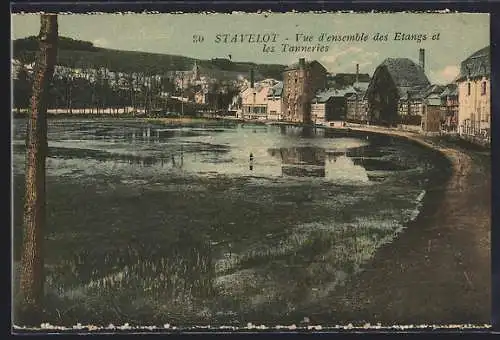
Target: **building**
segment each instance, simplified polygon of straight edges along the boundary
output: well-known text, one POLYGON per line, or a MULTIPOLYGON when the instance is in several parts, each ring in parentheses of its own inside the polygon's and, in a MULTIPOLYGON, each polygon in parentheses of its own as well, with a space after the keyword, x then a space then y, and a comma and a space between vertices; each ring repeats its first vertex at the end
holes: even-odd
POLYGON ((329 89, 318 92, 312 101, 311 106, 311 118, 313 123, 323 123, 328 122, 333 123, 337 122, 340 124, 346 121, 348 110, 348 99, 355 95, 356 95, 356 90, 351 86, 341 89, 329 89))
POLYGON ((283 90, 283 82, 280 81, 270 88, 267 95, 267 104, 268 120, 282 120, 283 104, 283 96, 282 98, 283 90))
POLYGON ((459 134, 463 135, 484 136, 490 139, 490 126, 491 122, 490 109, 490 75, 491 71, 490 60, 490 47, 488 46, 471 55, 461 63, 460 73, 456 81, 458 89, 458 130, 459 134))
POLYGON ((311 102, 315 96, 316 92, 321 89, 325 89, 327 81, 326 77, 327 71, 320 63, 316 61, 306 62, 304 58, 300 58, 298 63, 290 66, 284 71, 283 78, 283 119, 289 121, 296 122, 311 123, 311 102))
POLYGON ((444 87, 440 85, 429 85, 426 87, 417 87, 416 89, 407 91, 404 96, 399 99, 399 116, 401 125, 418 126, 422 126, 422 119, 425 113, 425 107, 427 104, 427 99, 430 97, 438 96, 444 91, 444 87))
POLYGON ((365 97, 370 82, 355 82, 352 87, 356 91, 353 93, 348 95, 347 100, 347 110, 346 119, 349 121, 359 123, 366 123, 368 120, 368 103, 365 97))
POLYGON ((420 64, 418 65, 408 58, 386 58, 376 69, 368 87, 365 98, 367 98, 369 119, 371 123, 386 125, 394 125, 400 122, 401 115, 405 112, 409 115, 422 115, 422 93, 429 87, 430 83, 424 71, 424 54, 421 48, 420 59, 420 64))
POLYGON ((251 85, 240 94, 241 98, 241 114, 243 119, 247 119, 268 120, 268 95, 275 84, 266 82, 258 83, 254 85, 252 76, 251 85))
POLYGON ((11 79, 18 79, 18 75, 21 70, 23 66, 21 62, 20 61, 16 59, 12 59, 11 62, 11 79))
POLYGON ((453 132, 457 131, 458 123, 458 112, 459 108, 458 99, 458 88, 456 84, 448 84, 445 89, 441 94, 441 110, 443 111, 444 121, 443 125, 443 129, 449 132, 453 132))
POLYGON ((443 117, 442 118, 443 113, 441 109, 442 104, 441 97, 439 93, 431 93, 425 98, 423 108, 423 113, 422 117, 421 124, 422 131, 436 133, 441 131, 441 128, 443 117))
POLYGON ((198 104, 207 104, 208 102, 208 92, 205 90, 203 89, 196 92, 195 91, 194 98, 194 102, 198 104))
POLYGON ((334 90, 326 90, 318 93, 311 103, 311 119, 314 124, 321 124, 326 122, 327 111, 330 112, 333 106, 333 94, 334 90))

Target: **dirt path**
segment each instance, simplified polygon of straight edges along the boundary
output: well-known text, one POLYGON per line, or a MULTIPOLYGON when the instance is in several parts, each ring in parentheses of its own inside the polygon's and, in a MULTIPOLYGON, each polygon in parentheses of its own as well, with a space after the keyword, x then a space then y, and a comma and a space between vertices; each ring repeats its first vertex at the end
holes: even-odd
POLYGON ((439 150, 445 154, 453 165, 453 172, 444 189, 429 190, 423 212, 392 244, 380 249, 372 263, 368 264, 366 270, 334 294, 336 301, 330 305, 339 307, 331 313, 332 320, 320 320, 324 322, 347 323, 355 320, 386 325, 403 324, 472 324, 479 325, 490 324, 491 306, 491 273, 490 258, 491 192, 490 171, 485 156, 479 157, 474 153, 430 144, 424 138, 412 133, 365 128, 355 130, 383 133, 401 136, 439 150))

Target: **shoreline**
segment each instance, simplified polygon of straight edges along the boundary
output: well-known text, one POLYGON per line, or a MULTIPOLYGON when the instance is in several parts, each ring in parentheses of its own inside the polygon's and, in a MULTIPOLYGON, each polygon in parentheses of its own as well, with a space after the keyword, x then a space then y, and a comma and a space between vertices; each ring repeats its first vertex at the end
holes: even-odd
POLYGON ((491 207, 490 196, 486 190, 492 190, 489 175, 482 172, 484 165, 474 163, 474 153, 455 146, 440 145, 430 138, 410 132, 381 128, 350 127, 350 131, 382 134, 405 139, 439 153, 449 163, 450 168, 445 180, 436 179, 429 185, 421 211, 415 220, 408 223, 404 230, 389 244, 382 246, 371 261, 365 265, 365 269, 333 293, 325 303, 334 299, 330 306, 339 305, 338 310, 332 310, 329 320, 314 318, 314 306, 309 311, 310 318, 317 323, 331 323, 333 319, 338 324, 350 323, 354 320, 362 324, 368 322, 391 326, 395 324, 426 324, 430 325, 465 324, 485 325, 490 323, 491 309, 490 231, 491 225, 491 207))

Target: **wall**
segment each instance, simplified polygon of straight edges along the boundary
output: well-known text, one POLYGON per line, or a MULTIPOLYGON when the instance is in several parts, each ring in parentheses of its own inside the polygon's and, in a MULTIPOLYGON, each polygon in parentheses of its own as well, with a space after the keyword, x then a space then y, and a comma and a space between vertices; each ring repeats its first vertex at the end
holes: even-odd
POLYGON ((304 96, 304 92, 306 91, 306 80, 305 78, 307 74, 305 69, 285 70, 284 77, 284 87, 283 92, 284 110, 283 115, 286 120, 297 122, 303 122, 307 108, 304 96))
POLYGON ((267 106, 268 118, 272 120, 280 120, 282 117, 283 106, 283 102, 281 97, 268 97, 267 102, 267 106))
POLYGON ((325 103, 315 103, 311 104, 311 116, 312 122, 317 123, 321 123, 325 122, 325 103))
POLYGON ((441 106, 427 105, 424 108, 424 113, 422 121, 422 130, 425 132, 439 132, 441 129, 441 106))
POLYGON ((369 119, 371 123, 375 124, 392 125, 399 120, 399 94, 389 73, 385 67, 377 68, 372 79, 371 84, 367 92, 367 96, 369 108, 369 119))
POLYGON ((271 87, 267 86, 248 88, 241 93, 242 103, 242 114, 245 119, 263 119, 267 118, 268 111, 267 110, 268 103, 267 96, 271 87))
POLYGON ((326 72, 322 66, 317 62, 308 63, 303 67, 299 67, 295 69, 285 71, 283 79, 283 115, 285 120, 296 122, 308 122, 311 118, 311 108, 310 104, 318 90, 326 88, 326 72))
POLYGON ((481 129, 490 129, 491 116, 490 111, 490 80, 485 77, 479 79, 475 79, 468 81, 463 81, 458 83, 459 98, 458 119, 458 128, 460 134, 479 134, 481 129), (486 94, 481 93, 482 82, 486 82, 486 94), (469 96, 468 87, 469 82, 471 87, 471 91, 469 96))
POLYGON ((351 97, 347 100, 347 119, 353 121, 364 121, 368 119, 367 114, 368 105, 367 101, 363 99, 362 94, 357 96, 351 97))

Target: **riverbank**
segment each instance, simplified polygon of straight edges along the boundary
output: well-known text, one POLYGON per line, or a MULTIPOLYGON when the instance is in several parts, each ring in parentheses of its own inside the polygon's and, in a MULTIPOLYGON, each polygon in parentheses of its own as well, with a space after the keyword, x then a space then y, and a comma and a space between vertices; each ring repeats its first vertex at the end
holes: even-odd
MULTIPOLYGON (((457 147, 436 137, 426 137, 408 132, 375 128, 352 128, 353 131, 388 134, 410 140, 440 152, 450 161, 452 168, 451 174, 443 186, 428 190, 423 211, 394 242, 381 248, 363 272, 337 291, 324 304, 335 299, 338 309, 332 310, 330 316, 336 323, 343 324, 356 320, 373 324, 380 323, 388 326, 396 324, 426 324, 435 325, 458 324, 489 324, 491 313, 491 261, 490 254, 491 204, 490 193, 491 189, 489 156, 457 147)), ((308 317, 315 323, 331 323, 333 320, 317 320, 312 307, 308 317)))

